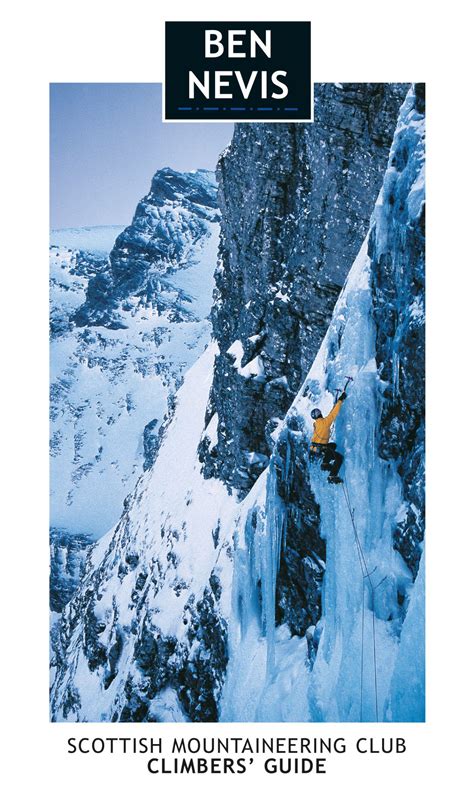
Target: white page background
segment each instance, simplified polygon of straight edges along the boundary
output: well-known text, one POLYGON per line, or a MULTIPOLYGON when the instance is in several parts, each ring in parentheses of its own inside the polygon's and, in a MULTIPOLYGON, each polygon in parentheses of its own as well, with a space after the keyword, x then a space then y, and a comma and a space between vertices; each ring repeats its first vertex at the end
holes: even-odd
POLYGON ((468 78, 472 26, 468 24, 467 4, 362 0, 356 2, 286 4, 271 2, 227 4, 175 2, 164 9, 155 2, 65 1, 8 5, 3 26, 3 97, 1 198, 2 250, 2 488, 5 514, 2 518, 2 736, 6 803, 90 804, 185 803, 247 802, 353 804, 414 804, 424 800, 462 804, 468 801, 472 723, 472 543, 474 536, 471 507, 472 390, 472 233, 474 229, 472 194, 472 86, 468 78), (313 81, 426 81, 428 129, 428 218, 427 257, 428 309, 428 448, 427 723, 423 725, 187 725, 179 729, 189 736, 275 735, 342 736, 404 736, 408 750, 403 756, 346 754, 329 756, 326 775, 267 775, 254 767, 245 775, 149 775, 143 755, 66 755, 68 736, 177 736, 176 725, 51 725, 48 720, 48 330, 48 82, 162 82, 164 19, 313 20, 313 81), (446 417, 452 440, 446 441, 446 417))

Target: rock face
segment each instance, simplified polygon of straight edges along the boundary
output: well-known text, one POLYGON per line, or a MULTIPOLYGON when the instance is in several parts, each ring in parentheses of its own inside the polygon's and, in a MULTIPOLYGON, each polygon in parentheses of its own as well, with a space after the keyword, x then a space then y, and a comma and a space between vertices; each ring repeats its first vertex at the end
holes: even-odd
POLYGON ((286 624, 293 635, 303 636, 311 625, 318 625, 322 614, 321 593, 326 563, 326 543, 321 533, 320 508, 311 488, 307 462, 308 440, 300 420, 296 418, 289 418, 287 425, 277 443, 275 450, 276 459, 274 469, 278 498, 284 512, 284 524, 285 538, 280 557, 279 571, 276 579, 275 606, 276 624, 286 624))
MULTIPOLYGON (((206 417, 217 423, 217 440, 211 449, 204 438, 199 452, 207 475, 216 475, 243 497, 268 463, 278 426, 300 387, 325 334, 340 288, 363 240, 384 173, 400 105, 408 86, 395 84, 322 84, 315 87, 315 124, 238 125, 232 142, 218 165, 219 201, 222 211, 220 254, 221 264, 216 274, 217 297, 212 311, 213 333, 220 348, 206 417)), ((289 432, 288 441, 278 451, 292 450, 290 476, 279 484, 279 492, 289 505, 285 547, 278 584, 277 615, 300 635, 319 619, 321 582, 326 548, 319 535, 317 507, 312 506, 305 463, 290 444, 296 437, 289 432)))
POLYGON ((211 451, 204 442, 200 451, 208 475, 217 475, 242 495, 248 491, 267 463, 273 444, 271 433, 288 408, 306 374, 325 333, 338 293, 363 239, 383 175, 397 117, 407 86, 395 84, 323 84, 315 86, 315 124, 238 124, 230 147, 222 154, 218 167, 219 201, 222 212, 220 266, 216 274, 217 297, 212 312, 213 333, 219 347, 207 418, 217 415, 217 443, 211 451))

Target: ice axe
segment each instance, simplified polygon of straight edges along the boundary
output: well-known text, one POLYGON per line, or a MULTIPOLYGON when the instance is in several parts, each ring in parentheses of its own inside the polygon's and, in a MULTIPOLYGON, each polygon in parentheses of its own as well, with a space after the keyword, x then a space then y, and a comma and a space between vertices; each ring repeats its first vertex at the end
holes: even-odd
POLYGON ((348 385, 350 382, 354 380, 352 376, 345 376, 346 380, 346 382, 343 391, 345 394, 348 385))
POLYGON ((351 376, 345 376, 346 382, 342 391, 340 388, 335 389, 336 397, 336 401, 340 399, 340 394, 338 395, 337 393, 345 393, 349 382, 353 381, 353 377, 351 376))

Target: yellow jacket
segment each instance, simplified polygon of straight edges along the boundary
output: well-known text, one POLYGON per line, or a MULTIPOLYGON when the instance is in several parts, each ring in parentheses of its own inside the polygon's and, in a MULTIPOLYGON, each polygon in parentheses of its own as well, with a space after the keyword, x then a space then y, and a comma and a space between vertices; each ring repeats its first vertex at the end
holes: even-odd
POLYGON ((327 444, 329 441, 330 429, 332 424, 336 418, 342 406, 342 402, 340 399, 334 406, 330 413, 326 417, 322 417, 314 420, 314 428, 312 440, 312 443, 321 444, 327 444))

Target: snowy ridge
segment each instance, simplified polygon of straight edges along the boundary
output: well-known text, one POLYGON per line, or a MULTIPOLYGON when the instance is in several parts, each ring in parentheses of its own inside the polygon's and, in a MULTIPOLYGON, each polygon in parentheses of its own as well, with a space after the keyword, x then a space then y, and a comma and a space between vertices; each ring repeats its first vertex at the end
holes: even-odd
MULTIPOLYGON (((110 266, 99 249, 97 229, 104 243, 113 228, 87 228, 80 230, 53 232, 53 239, 81 244, 80 250, 69 247, 51 247, 51 311, 52 333, 51 360, 51 525, 63 533, 84 533, 96 538, 102 536, 119 517, 124 497, 130 492, 143 469, 153 462, 159 442, 160 428, 185 371, 201 354, 210 338, 210 325, 207 319, 210 310, 218 240, 215 189, 207 172, 202 172, 209 203, 214 192, 214 207, 200 209, 198 215, 178 202, 166 230, 167 249, 171 251, 173 240, 183 242, 183 231, 193 231, 193 216, 198 220, 181 260, 163 261, 159 273, 153 260, 141 262, 141 278, 147 271, 146 286, 154 292, 147 295, 137 288, 130 288, 126 297, 121 289, 120 329, 109 328, 105 315, 100 325, 84 317, 79 328, 74 319, 90 306, 91 287, 110 272, 110 266)), ((154 228, 147 222, 146 236, 161 243, 157 230, 162 217, 168 220, 171 203, 164 194, 154 196, 154 228)), ((127 230, 127 246, 121 249, 122 280, 127 263, 122 251, 128 248, 130 263, 134 265, 133 244, 140 250, 144 234, 140 217, 127 230)), ((182 193, 187 184, 186 177, 172 174, 182 193)), ((193 190, 197 186, 200 173, 192 179, 193 190)), ((173 192, 169 180, 166 190, 170 197, 173 192)), ((148 215, 152 216, 152 204, 147 202, 148 215)))
MULTIPOLYGON (((160 312, 173 310, 173 321, 193 320, 192 304, 195 300, 194 283, 181 287, 172 280, 174 273, 195 263, 195 250, 219 221, 217 205, 215 177, 211 171, 199 170, 182 174, 166 167, 154 175, 149 193, 139 202, 131 225, 120 234, 113 247, 106 269, 92 278, 88 286, 86 302, 76 313, 75 322, 79 325, 102 325, 114 329, 127 328, 127 312, 138 307, 151 307, 160 312)), ((206 306, 204 315, 208 315, 211 299, 210 289, 207 285, 206 306)))
POLYGON ((102 225, 104 226, 81 227, 54 229, 51 230, 50 239, 51 244, 74 251, 79 251, 107 257, 112 249, 117 238, 125 228, 125 225, 102 225))

